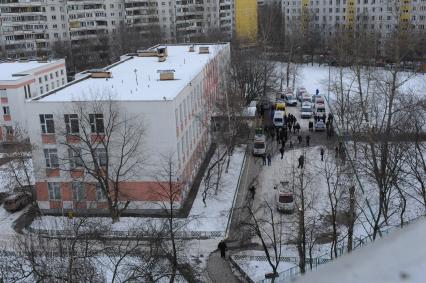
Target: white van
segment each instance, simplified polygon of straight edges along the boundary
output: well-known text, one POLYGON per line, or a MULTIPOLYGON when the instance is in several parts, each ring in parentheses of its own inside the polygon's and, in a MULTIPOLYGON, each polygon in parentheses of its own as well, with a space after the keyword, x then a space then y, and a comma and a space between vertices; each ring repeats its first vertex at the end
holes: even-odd
POLYGON ((273 121, 274 126, 277 127, 283 127, 285 123, 284 119, 285 113, 284 111, 278 111, 278 110, 274 112, 273 121))
POLYGON ((255 137, 253 147, 253 155, 265 155, 266 153, 266 139, 265 135, 261 134, 263 135, 255 135, 255 137))

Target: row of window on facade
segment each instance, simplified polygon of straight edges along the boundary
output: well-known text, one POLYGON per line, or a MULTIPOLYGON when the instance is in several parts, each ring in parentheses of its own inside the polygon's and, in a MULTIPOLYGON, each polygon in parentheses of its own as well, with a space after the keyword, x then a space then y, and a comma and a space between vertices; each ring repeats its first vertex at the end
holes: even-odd
MULTIPOLYGON (((81 182, 72 182, 72 187, 71 185, 73 197, 74 202, 75 201, 82 201, 87 200, 87 195, 88 189, 84 187, 85 183, 81 182)), ((59 182, 49 182, 47 183, 48 187, 48 199, 51 200, 62 200, 61 183, 59 182)), ((104 201, 107 199, 106 198, 103 192, 99 183, 95 183, 95 195, 96 201, 104 201)))
MULTIPOLYGON (((80 120, 77 114, 64 114, 64 118, 65 128, 67 134, 78 134, 80 131, 80 120)), ((55 129, 54 114, 40 114, 39 117, 40 118, 41 130, 43 134, 55 134, 55 129)), ((104 119, 103 114, 88 114, 89 119, 90 129, 91 133, 104 133, 105 130, 104 125, 104 119)))
POLYGON ((196 142, 200 139, 200 136, 202 132, 202 125, 200 121, 196 119, 194 119, 181 138, 177 145, 178 151, 178 164, 180 168, 181 163, 185 157, 189 157, 189 152, 196 146, 196 142))
MULTIPOLYGON (((50 79, 54 79, 54 74, 57 79, 59 76, 59 72, 61 76, 64 75, 64 70, 62 69, 59 71, 55 71, 55 73, 53 73, 53 72, 48 75, 44 75, 44 81, 47 82, 50 76, 50 79)), ((39 80, 40 85, 43 81, 43 76, 41 76, 38 78, 39 80)))
MULTIPOLYGON (((45 89, 46 92, 50 91, 49 90, 49 84, 46 84, 44 89, 43 86, 40 86, 40 94, 43 94, 45 89)), ((55 87, 55 86, 54 82, 51 82, 51 89, 52 91, 55 87)), ((57 87, 59 87, 61 85, 59 80, 57 80, 56 83, 57 87)), ((62 78, 62 85, 66 84, 65 83, 65 78, 62 78)))
MULTIPOLYGON (((82 148, 72 147, 74 148, 68 148, 68 157, 60 159, 62 162, 69 166, 69 170, 83 168, 83 165, 89 165, 89 163, 85 162, 82 148)), ((50 169, 56 169, 60 166, 59 162, 60 160, 58 156, 58 150, 55 148, 44 148, 43 150, 44 154, 46 167, 50 169)), ((99 167, 103 167, 107 166, 108 159, 106 149, 102 147, 93 149, 93 154, 96 162, 99 167)), ((91 152, 87 152, 88 158, 92 158, 91 152)))
POLYGON ((176 127, 179 128, 181 124, 182 124, 190 118, 193 111, 197 111, 201 106, 202 102, 202 96, 201 98, 202 90, 201 92, 202 87, 202 83, 198 83, 195 88, 191 91, 190 95, 183 100, 179 105, 179 106, 180 107, 175 109, 175 113, 176 127))

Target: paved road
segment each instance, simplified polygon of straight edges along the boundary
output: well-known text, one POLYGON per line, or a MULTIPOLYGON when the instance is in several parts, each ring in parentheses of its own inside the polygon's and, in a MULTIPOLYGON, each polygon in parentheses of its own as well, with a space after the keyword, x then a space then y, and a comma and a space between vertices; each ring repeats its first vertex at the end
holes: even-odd
POLYGON ((216 252, 211 253, 208 259, 207 270, 209 276, 213 283, 236 283, 240 282, 233 273, 231 269, 229 260, 221 258, 219 251, 214 251, 216 252))

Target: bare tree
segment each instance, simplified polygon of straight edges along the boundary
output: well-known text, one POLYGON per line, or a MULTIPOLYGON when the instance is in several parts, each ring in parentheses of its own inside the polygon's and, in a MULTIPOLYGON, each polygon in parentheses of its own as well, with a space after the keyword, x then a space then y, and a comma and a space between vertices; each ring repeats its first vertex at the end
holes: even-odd
POLYGON ((259 239, 268 262, 272 270, 272 277, 271 282, 275 282, 275 279, 278 275, 277 269, 281 260, 282 250, 284 242, 284 236, 283 219, 281 214, 276 215, 274 207, 268 201, 263 201, 258 207, 254 208, 250 205, 245 206, 243 209, 248 217, 241 221, 241 225, 246 228, 251 234, 259 239))
POLYGON ((62 158, 62 169, 78 175, 83 175, 87 183, 96 185, 101 199, 105 198, 110 216, 114 222, 119 221, 120 216, 127 208, 131 200, 124 192, 125 183, 141 173, 144 161, 144 156, 142 152, 144 129, 139 119, 133 115, 126 114, 109 94, 108 96, 98 95, 89 101, 81 101, 73 102, 68 113, 64 113, 65 125, 61 131, 61 138, 59 142, 65 149, 69 156, 62 158))

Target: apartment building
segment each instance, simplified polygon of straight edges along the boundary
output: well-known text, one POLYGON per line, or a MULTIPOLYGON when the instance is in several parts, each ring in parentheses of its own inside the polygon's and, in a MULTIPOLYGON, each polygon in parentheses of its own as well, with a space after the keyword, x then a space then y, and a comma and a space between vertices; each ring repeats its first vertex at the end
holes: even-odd
MULTIPOLYGON (((102 212, 106 205, 105 201, 96 189, 96 182, 76 163, 60 162, 72 157, 64 144, 64 138, 69 138, 60 135, 60 129, 68 129, 65 133, 84 131, 78 119, 78 113, 69 113, 75 103, 83 101, 86 106, 93 101, 89 93, 112 92, 113 96, 98 96, 99 103, 108 103, 112 100, 119 105, 121 114, 134 117, 132 121, 145 127, 141 152, 148 153, 142 170, 120 184, 120 196, 123 201, 130 200, 129 212, 137 213, 139 208, 151 208, 153 203, 164 200, 161 195, 153 193, 157 190, 158 174, 152 174, 162 161, 161 154, 170 152, 174 153, 173 159, 177 166, 177 178, 173 180, 185 185, 181 188, 179 200, 183 201, 204 157, 210 141, 208 128, 209 120, 215 100, 221 95, 220 88, 222 77, 229 65, 230 59, 230 44, 211 44, 207 45, 169 45, 159 46, 138 53, 122 56, 122 60, 102 70, 88 71, 76 80, 60 88, 33 99, 26 105, 31 141, 37 146, 33 153, 33 161, 37 199, 40 209, 47 213, 60 213, 71 210, 94 210, 102 212)), ((97 119, 90 128, 95 138, 91 140, 94 146, 99 146, 99 137, 103 135, 109 113, 88 113, 97 119)), ((80 143, 78 139, 69 142, 80 143)))
POLYGON ((336 30, 345 27, 353 29, 375 32, 385 37, 393 32, 398 26, 405 25, 415 31, 425 31, 426 19, 426 0, 281 0, 281 6, 286 18, 286 28, 290 29, 297 24, 304 28, 310 27, 319 32, 324 36, 332 35, 336 30))
POLYGON ((64 59, 49 61, 13 61, 0 63, 0 101, 2 109, 2 114, 0 118, 0 142, 8 142, 13 141, 13 131, 17 126, 22 130, 27 131, 25 104, 27 100, 55 89, 66 84, 67 77, 64 59))
POLYGON ((135 27, 143 36, 152 31, 160 33, 166 42, 182 42, 195 40, 211 32, 224 31, 231 39, 233 30, 234 7, 233 0, 138 0, 88 0, 84 1, 74 0, 2 0, 0 4, 0 46, 3 57, 15 58, 48 55, 55 42, 59 40, 69 41, 77 45, 99 35, 109 35, 119 32, 120 26, 135 27))

